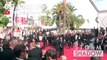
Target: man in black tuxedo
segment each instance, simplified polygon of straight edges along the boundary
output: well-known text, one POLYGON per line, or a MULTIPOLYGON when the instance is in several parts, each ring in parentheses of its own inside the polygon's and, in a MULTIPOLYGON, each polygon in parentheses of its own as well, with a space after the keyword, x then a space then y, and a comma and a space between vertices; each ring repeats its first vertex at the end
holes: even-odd
POLYGON ((8 48, 3 48, 2 52, 0 52, 0 60, 13 60, 15 57, 13 52, 12 49, 8 48))
POLYGON ((9 48, 9 43, 11 38, 10 35, 6 35, 4 40, 3 43, 3 48, 9 48))
POLYGON ((57 60, 57 54, 55 50, 54 49, 50 49, 48 50, 47 50, 45 54, 45 58, 42 60, 57 60))
POLYGON ((61 50, 61 41, 59 36, 58 36, 54 43, 55 45, 54 44, 58 57, 60 57, 61 53, 60 54, 61 50))
POLYGON ((42 52, 41 48, 37 47, 36 48, 36 43, 34 39, 30 39, 32 40, 29 40, 28 44, 29 42, 29 46, 28 57, 28 60, 42 60, 42 52))
POLYGON ((71 43, 72 41, 71 46, 73 47, 75 40, 75 35, 71 34, 71 43))
POLYGON ((103 49, 106 53, 107 51, 107 35, 106 35, 103 41, 103 49))
POLYGON ((47 36, 46 32, 43 36, 42 40, 43 44, 43 48, 45 48, 47 44, 47 36))
POLYGON ((14 47, 18 44, 18 40, 17 42, 16 38, 12 38, 9 43, 9 47, 3 47, 2 52, 0 52, 0 60, 12 60, 16 57, 15 56, 13 52, 14 47))
POLYGON ((16 48, 13 49, 14 55, 15 53, 15 58, 12 60, 25 60, 27 55, 28 50, 27 50, 25 45, 21 44, 18 45, 14 47, 16 48))
POLYGON ((52 37, 50 33, 47 37, 47 39, 49 43, 49 45, 52 45, 52 37))
POLYGON ((71 34, 66 34, 65 39, 67 43, 69 49, 71 46, 71 34))
POLYGON ((29 38, 27 34, 24 36, 24 40, 28 40, 28 38, 29 38))
POLYGON ((63 55, 64 55, 64 35, 61 35, 60 38, 60 56, 63 55))

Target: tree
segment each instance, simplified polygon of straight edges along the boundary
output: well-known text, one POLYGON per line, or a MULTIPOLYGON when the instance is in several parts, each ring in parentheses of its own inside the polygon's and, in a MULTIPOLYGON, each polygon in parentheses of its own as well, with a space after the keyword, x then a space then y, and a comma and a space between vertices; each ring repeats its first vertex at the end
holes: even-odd
POLYGON ((52 18, 50 17, 51 11, 47 9, 47 6, 45 5, 42 11, 44 15, 40 16, 39 19, 40 21, 41 19, 41 23, 42 22, 47 26, 53 25, 52 24, 52 18))
POLYGON ((5 10, 3 3, 0 1, 0 15, 3 15, 5 10))
POLYGON ((42 22, 47 26, 53 25, 52 24, 52 18, 50 16, 42 15, 44 16, 40 16, 39 19, 40 21, 41 19, 41 23, 42 22))
POLYGON ((62 22, 63 16, 63 7, 64 7, 62 2, 59 3, 53 7, 52 12, 53 19, 57 21, 56 22, 57 26, 59 26, 59 30, 61 33, 61 27, 63 20, 62 22))
POLYGON ((76 16, 74 14, 69 16, 71 17, 69 18, 68 18, 70 23, 68 24, 71 26, 69 26, 72 31, 75 27, 76 16))
MULTIPOLYGON (((6 17, 4 17, 4 12, 5 12, 5 10, 8 10, 6 8, 4 8, 5 5, 6 4, 6 2, 12 2, 12 4, 14 4, 14 10, 13 10, 13 26, 14 26, 14 16, 15 16, 15 11, 16 11, 16 8, 18 4, 20 4, 20 3, 24 3, 24 1, 21 1, 21 0, 0 0, 0 17, 2 18, 3 17, 6 18, 5 21, 6 19, 9 20, 9 19, 7 19, 6 17)), ((7 25, 7 24, 3 25, 1 24, 3 26, 7 25)), ((7 23, 7 22, 6 23, 7 23)))
MULTIPOLYGON (((57 20, 57 25, 61 26, 59 25, 64 21, 62 21, 64 18, 64 10, 63 12, 64 7, 62 2, 60 3, 58 3, 58 4, 54 6, 53 11, 53 18, 57 20)), ((69 3, 67 3, 65 12, 66 16, 65 19, 66 17, 66 22, 68 22, 64 25, 66 25, 66 27, 70 29, 70 25, 71 23, 70 20, 71 22, 71 18, 72 16, 74 11, 76 10, 74 6, 73 6, 69 3)), ((61 28, 61 27, 60 26, 60 28, 61 28)))
POLYGON ((85 21, 85 20, 82 15, 77 15, 79 16, 74 15, 70 18, 74 20, 72 22, 73 26, 72 27, 76 29, 80 29, 79 28, 85 21))
POLYGON ((70 17, 75 18, 73 15, 74 13, 77 9, 69 3, 67 5, 67 12, 66 10, 67 16, 67 23, 69 24, 66 24, 69 30, 70 28, 70 24, 74 23, 71 21, 76 19, 70 19, 72 18, 70 17))
POLYGON ((9 18, 7 18, 7 17, 3 15, 3 16, 0 17, 0 26, 3 27, 7 26, 8 22, 9 22, 9 18))
POLYGON ((5 7, 4 9, 4 7, 6 3, 6 1, 4 0, 0 0, 0 27, 4 27, 7 26, 8 22, 9 22, 9 18, 7 18, 4 14, 4 13, 6 9, 5 7))
MULTIPOLYGON (((83 25, 84 19, 82 16, 81 18, 75 15, 74 13, 77 9, 72 5, 69 3, 67 3, 66 6, 66 11, 65 9, 66 18, 65 16, 66 20, 65 22, 67 22, 66 25, 66 26, 68 29, 81 26, 82 23, 83 25)), ((64 10, 63 12, 64 7, 62 2, 60 3, 59 3, 53 7, 52 12, 53 10, 53 15, 52 15, 54 20, 58 21, 57 22, 57 25, 59 25, 61 29, 61 25, 60 24, 64 21, 62 21, 64 18, 64 10)))
POLYGON ((13 5, 14 3, 13 15, 13 25, 14 27, 14 22, 15 18, 14 20, 15 14, 15 12, 18 4, 24 3, 24 1, 18 0, 11 0, 13 1, 9 0, 8 1, 10 2, 11 1, 13 5))
POLYGON ((85 20, 82 15, 78 15, 76 18, 76 24, 78 30, 79 28, 85 21, 85 20))

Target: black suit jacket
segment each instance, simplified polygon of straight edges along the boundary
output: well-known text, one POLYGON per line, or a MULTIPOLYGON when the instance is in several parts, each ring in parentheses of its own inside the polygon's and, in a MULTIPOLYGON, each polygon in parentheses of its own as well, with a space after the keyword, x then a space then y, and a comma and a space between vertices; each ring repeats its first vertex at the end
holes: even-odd
POLYGON ((107 36, 105 39, 104 37, 103 44, 103 45, 107 45, 107 36))
POLYGON ((15 58, 14 58, 13 60, 19 60, 15 58))
POLYGON ((8 48, 3 48, 3 52, 0 52, 0 60, 13 60, 15 57, 14 53, 13 53, 12 49, 8 48))

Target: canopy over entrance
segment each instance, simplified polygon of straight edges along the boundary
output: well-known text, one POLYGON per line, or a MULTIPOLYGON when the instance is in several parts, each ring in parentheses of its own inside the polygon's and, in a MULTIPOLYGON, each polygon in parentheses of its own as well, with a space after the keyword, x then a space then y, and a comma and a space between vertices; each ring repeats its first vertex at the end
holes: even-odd
POLYGON ((107 12, 107 0, 89 0, 93 6, 96 10, 98 12, 107 12))

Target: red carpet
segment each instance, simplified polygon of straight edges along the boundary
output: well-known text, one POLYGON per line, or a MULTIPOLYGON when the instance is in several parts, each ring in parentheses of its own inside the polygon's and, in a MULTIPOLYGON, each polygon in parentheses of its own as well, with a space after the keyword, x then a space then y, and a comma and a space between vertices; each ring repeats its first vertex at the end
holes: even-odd
MULTIPOLYGON (((64 54, 67 58, 67 60, 90 60, 90 57, 74 57, 73 54, 73 50, 75 50, 75 47, 68 49, 70 48, 65 47, 64 50, 64 54)), ((100 59, 103 60, 107 60, 106 56, 107 58, 107 53, 104 53, 104 56, 100 59)), ((44 49, 42 50, 45 51, 53 47, 48 46, 44 49)), ((57 59, 60 60, 60 58, 57 59)), ((80 49, 79 47, 78 49, 80 49)))

